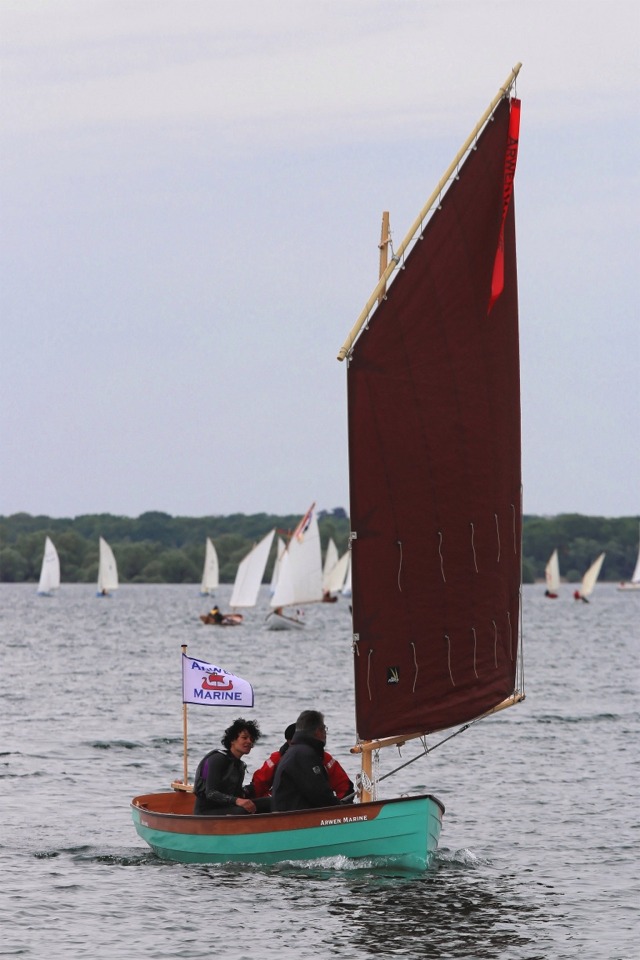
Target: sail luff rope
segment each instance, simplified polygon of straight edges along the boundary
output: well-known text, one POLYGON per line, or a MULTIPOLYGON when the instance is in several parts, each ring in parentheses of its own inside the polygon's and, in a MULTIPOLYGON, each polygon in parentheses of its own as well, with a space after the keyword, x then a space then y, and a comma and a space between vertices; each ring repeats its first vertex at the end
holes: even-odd
POLYGON ((340 362, 346 358, 363 326, 368 320, 371 312, 379 298, 381 291, 387 287, 387 282, 404 256, 405 252, 414 240, 417 233, 422 230, 425 220, 440 197, 445 186, 451 179, 453 172, 458 169, 463 159, 477 139, 479 134, 493 114, 497 106, 509 93, 523 64, 518 63, 513 69, 459 151, 417 217, 382 275, 369 299, 365 305, 338 354, 337 358, 340 362))

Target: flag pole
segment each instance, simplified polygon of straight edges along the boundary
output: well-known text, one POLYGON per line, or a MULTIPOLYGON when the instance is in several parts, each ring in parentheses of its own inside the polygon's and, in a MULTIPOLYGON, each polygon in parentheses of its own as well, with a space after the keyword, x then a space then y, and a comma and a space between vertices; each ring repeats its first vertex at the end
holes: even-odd
POLYGON ((365 324, 375 304, 383 297, 389 279, 399 265, 405 252, 410 245, 418 231, 422 229, 424 221, 462 160, 501 100, 507 96, 523 64, 517 63, 480 119, 443 176, 411 227, 408 233, 381 276, 378 283, 349 334, 338 354, 337 359, 342 362, 349 353, 360 331, 365 324))
MULTIPOLYGON (((173 790, 180 791, 192 792, 193 787, 188 784, 188 746, 187 723, 187 705, 184 701, 184 694, 183 698, 182 710, 183 714, 182 718, 183 722, 183 781, 174 781, 170 784, 173 790)), ((181 644, 181 678, 183 674, 184 664, 184 656, 186 656, 187 648, 187 644, 181 644)))

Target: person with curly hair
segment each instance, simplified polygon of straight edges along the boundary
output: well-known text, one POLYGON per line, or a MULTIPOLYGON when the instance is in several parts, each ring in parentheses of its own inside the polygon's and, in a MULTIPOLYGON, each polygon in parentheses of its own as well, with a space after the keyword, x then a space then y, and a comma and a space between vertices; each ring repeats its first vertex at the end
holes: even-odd
POLYGON ((253 721, 237 718, 225 731, 221 741, 224 749, 217 748, 209 752, 200 762, 197 768, 194 783, 195 804, 194 815, 237 815, 269 812, 271 808, 269 798, 252 800, 242 785, 247 767, 242 758, 248 754, 261 735, 258 725, 253 721))

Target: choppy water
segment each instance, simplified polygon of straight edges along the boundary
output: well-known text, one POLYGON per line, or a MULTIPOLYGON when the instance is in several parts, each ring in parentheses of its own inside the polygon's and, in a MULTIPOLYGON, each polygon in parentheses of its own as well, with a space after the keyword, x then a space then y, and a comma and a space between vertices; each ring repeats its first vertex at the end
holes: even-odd
MULTIPOLYGON (((429 873, 400 877, 345 862, 262 868, 180 865, 157 861, 135 834, 128 806, 133 795, 165 788, 182 773, 180 649, 223 666, 255 683, 257 718, 265 735, 249 758, 250 771, 281 743, 283 729, 305 706, 323 709, 330 729, 328 747, 354 776, 358 763, 347 753, 353 737, 351 653, 347 603, 310 608, 306 633, 265 632, 262 607, 239 629, 206 628, 196 619, 207 605, 190 586, 130 586, 109 600, 96 599, 90 586, 64 586, 55 599, 36 598, 34 585, 0 585, 0 650, 2 705, 0 724, 0 957, 109 960, 124 958, 310 958, 504 958, 518 960, 632 960, 640 956, 639 887, 640 704, 639 700, 640 596, 617 593, 612 585, 598 584, 590 605, 573 602, 568 586, 561 600, 547 601, 541 587, 525 587, 524 610, 527 702, 481 724, 407 768, 383 786, 383 796, 402 791, 433 791, 447 806, 439 852, 429 873)), ((201 754, 215 745, 236 711, 191 707, 189 713, 190 775, 201 754)), ((381 773, 398 764, 396 753, 384 751, 381 773)), ((231 588, 220 588, 222 607, 231 588)), ((406 747, 403 761, 418 752, 406 747)))

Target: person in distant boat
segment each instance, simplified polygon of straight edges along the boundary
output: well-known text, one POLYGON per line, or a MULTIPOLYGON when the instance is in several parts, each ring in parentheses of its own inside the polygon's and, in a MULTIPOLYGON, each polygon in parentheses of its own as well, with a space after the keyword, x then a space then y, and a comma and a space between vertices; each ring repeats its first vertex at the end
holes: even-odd
MULTIPOLYGON (((258 770, 254 772, 251 783, 247 789, 247 794, 253 798, 265 797, 270 794, 278 764, 289 748, 296 730, 296 723, 291 723, 284 732, 285 741, 279 750, 272 753, 258 770)), ((328 775, 329 785, 339 800, 349 797, 348 803, 353 800, 354 792, 354 785, 340 763, 325 750, 323 754, 323 763, 328 775)))
POLYGON ((321 712, 313 710, 306 710, 301 713, 296 722, 295 732, 289 745, 276 767, 272 792, 272 810, 277 811, 288 811, 338 805, 340 801, 332 789, 324 762, 325 745, 328 730, 321 712))
POLYGON ((224 621, 224 617, 217 604, 209 611, 209 616, 215 624, 220 624, 224 621))
POLYGON ((266 798, 253 800, 247 796, 243 786, 246 766, 242 758, 248 754, 261 736, 258 724, 238 717, 225 731, 221 742, 224 748, 211 750, 200 762, 197 768, 194 783, 195 804, 194 815, 224 815, 249 814, 269 812, 271 808, 270 800, 266 798))
POLYGON ((579 590, 575 590, 574 593, 574 599, 577 600, 581 600, 585 603, 589 603, 588 599, 581 594, 579 590))

